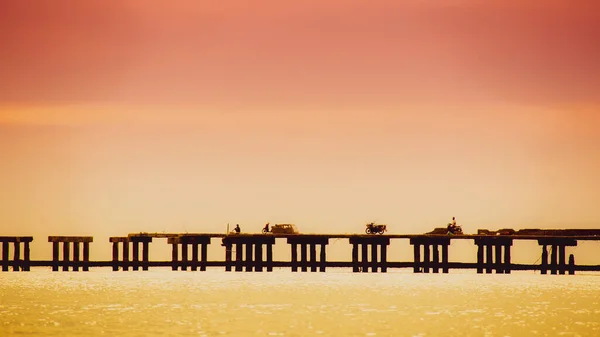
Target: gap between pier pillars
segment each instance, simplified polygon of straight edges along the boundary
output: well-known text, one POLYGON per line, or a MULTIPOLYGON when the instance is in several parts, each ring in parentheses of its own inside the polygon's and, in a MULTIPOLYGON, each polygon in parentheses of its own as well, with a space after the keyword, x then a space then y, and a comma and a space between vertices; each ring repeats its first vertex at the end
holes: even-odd
POLYGON ((111 265, 113 271, 118 271, 120 266, 123 271, 128 271, 130 266, 135 271, 139 270, 140 266, 145 271, 147 271, 149 267, 149 245, 152 241, 152 236, 130 236, 128 237, 110 237, 108 241, 112 243, 112 260, 111 265), (140 245, 142 249, 142 258, 140 261, 140 245), (118 258, 121 254, 121 259, 118 258))
POLYGON ((418 237, 410 239, 410 243, 413 247, 414 252, 413 269, 413 273, 429 273, 431 269, 434 273, 438 273, 441 268, 443 273, 449 273, 449 262, 448 247, 450 244, 450 237, 446 236, 437 237, 429 236, 427 237, 418 237), (421 261, 421 247, 423 247, 423 258, 421 261), (440 261, 440 247, 441 249, 441 264, 440 261))
POLYGON ((542 239, 538 239, 538 243, 542 248, 541 264, 540 267, 541 274, 547 274, 549 269, 552 275, 560 274, 562 275, 567 272, 571 275, 575 274, 575 261, 573 253, 569 257, 569 264, 566 263, 566 246, 572 247, 577 246, 577 240, 566 238, 544 238, 542 239), (548 246, 550 246, 550 263, 548 263, 548 246))
POLYGON ((16 237, 0 236, 0 242, 1 244, 0 249, 2 250, 0 263, 2 272, 8 271, 11 266, 13 271, 30 271, 31 262, 30 259, 30 244, 33 240, 33 237, 16 237), (10 243, 13 247, 13 259, 10 261, 10 243), (21 247, 23 254, 23 258, 21 258, 21 247))
POLYGON ((378 235, 376 236, 358 236, 349 238, 349 242, 352 246, 352 262, 353 272, 369 272, 369 266, 372 272, 378 272, 379 268, 383 273, 387 272, 388 263, 387 260, 387 247, 390 243, 389 237, 378 235), (371 252, 371 258, 369 262, 368 258, 369 254, 368 255, 369 248, 371 252), (359 261, 359 246, 361 251, 361 258, 359 261))
POLYGON ((226 271, 231 271, 234 266, 236 271, 241 272, 245 266, 246 272, 254 271, 261 272, 265 266, 267 272, 272 272, 273 268, 273 256, 272 247, 275 243, 275 237, 270 234, 235 234, 226 236, 222 240, 222 244, 225 248, 226 271), (233 260, 233 255, 235 245, 235 260, 233 260), (266 250, 266 257, 264 253, 266 250))
POLYGON ((301 236, 288 237, 287 242, 291 248, 291 271, 297 273, 299 266, 302 272, 306 272, 310 269, 311 272, 326 272, 326 247, 329 242, 329 238, 320 236, 303 235, 301 236), (298 261, 297 249, 300 245, 300 261, 298 261), (319 254, 317 254, 317 245, 319 248, 319 254))

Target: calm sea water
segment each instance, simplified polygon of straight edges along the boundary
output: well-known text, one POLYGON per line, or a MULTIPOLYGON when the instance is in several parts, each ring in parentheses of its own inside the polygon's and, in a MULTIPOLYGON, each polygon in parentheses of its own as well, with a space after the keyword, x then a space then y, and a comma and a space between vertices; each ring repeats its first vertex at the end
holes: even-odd
POLYGON ((600 275, 542 276, 531 272, 511 275, 433 274, 390 273, 386 274, 356 274, 343 270, 321 273, 294 273, 284 270, 267 273, 226 273, 220 270, 210 270, 206 272, 174 272, 167 270, 143 272, 112 272, 107 269, 81 273, 53 273, 44 269, 34 270, 29 273, 0 273, 0 336, 28 334, 66 336, 142 336, 161 335, 228 336, 561 336, 600 336, 600 275))

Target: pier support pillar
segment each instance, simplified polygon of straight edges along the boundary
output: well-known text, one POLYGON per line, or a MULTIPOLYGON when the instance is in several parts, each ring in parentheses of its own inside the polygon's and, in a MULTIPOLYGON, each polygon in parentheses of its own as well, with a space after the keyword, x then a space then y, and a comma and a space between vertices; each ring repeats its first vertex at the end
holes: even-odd
POLYGON ((111 265, 113 271, 118 271, 120 266, 123 271, 128 271, 130 266, 134 271, 138 271, 141 266, 143 271, 147 271, 149 266, 149 245, 152 241, 152 237, 143 235, 132 235, 127 237, 110 237, 109 240, 113 245, 112 250, 112 261, 111 265), (142 248, 142 259, 140 262, 140 244, 142 248), (121 259, 119 259, 119 255, 121 255, 121 259))
POLYGON ((417 273, 421 272, 425 273, 429 273, 431 269, 434 273, 438 273, 441 268, 443 273, 449 273, 448 248, 451 238, 449 237, 434 237, 424 236, 422 237, 414 237, 410 239, 410 244, 413 245, 414 251, 413 272, 417 273), (421 247, 423 247, 423 258, 421 261, 421 247), (440 246, 441 248, 441 263, 440 260, 440 246))
POLYGON ((1 270, 4 272, 8 271, 11 266, 13 271, 30 271, 30 249, 29 247, 30 243, 33 239, 33 237, 18 237, 0 236, 1 260, 0 259, 1 270), (13 245, 13 256, 11 261, 9 251, 11 242, 13 245), (23 258, 21 258, 21 252, 23 252, 23 258))
POLYGON ((387 246, 389 245, 390 241, 389 237, 381 236, 358 236, 349 238, 349 241, 352 246, 352 262, 353 272, 358 272, 360 269, 363 272, 368 272, 371 266, 371 272, 378 272, 379 268, 383 272, 387 272, 388 265, 387 256, 387 246), (358 258, 359 257, 358 250, 359 244, 361 248, 361 258, 360 262, 358 258), (371 261, 368 260, 368 252, 369 248, 371 252, 371 261))
MULTIPOLYGON (((201 235, 185 234, 177 237, 168 238, 168 243, 172 245, 172 270, 178 270, 180 266, 182 271, 187 271, 189 266, 190 271, 206 271, 207 263, 208 259, 207 254, 207 247, 211 241, 210 235, 201 235), (181 246, 181 258, 179 258, 179 246, 181 246), (189 252, 191 246, 191 257, 190 259, 189 252)), ((229 263, 226 263, 226 269, 228 272, 231 268, 231 245, 226 250, 226 261, 229 256, 229 263)))
POLYGON ((511 249, 513 242, 513 238, 506 236, 492 236, 488 237, 478 237, 474 239, 475 244, 478 248, 477 255, 477 273, 483 273, 484 267, 487 274, 492 273, 494 269, 497 274, 510 273, 512 269, 511 258, 511 249), (484 250, 485 252, 485 260, 484 257, 484 250))
POLYGON ((311 272, 324 272, 326 269, 326 247, 330 241, 327 237, 307 235, 300 236, 293 236, 286 239, 291 248, 292 266, 292 271, 297 271, 299 266, 302 272, 306 272, 310 269, 311 272), (301 258, 299 264, 297 260, 297 247, 300 246, 300 252, 301 258), (317 248, 319 248, 319 254, 317 254, 317 248))
POLYGON ((89 244, 93 241, 93 237, 87 236, 49 236, 47 241, 52 243, 53 249, 53 253, 52 270, 57 272, 62 265, 62 271, 69 271, 70 266, 72 271, 79 271, 80 267, 84 271, 89 271, 89 244), (62 244, 63 250, 63 259, 59 261, 59 252, 60 244, 62 244), (81 252, 81 247, 83 247, 83 252, 81 252), (71 246, 73 252, 71 255, 71 246))
POLYGON ((546 238, 538 239, 538 243, 542 248, 542 259, 540 269, 542 274, 547 274, 548 268, 551 274, 555 275, 559 274, 564 275, 568 270, 570 275, 575 270, 574 257, 571 253, 569 257, 569 266, 566 262, 566 247, 572 247, 577 246, 577 240, 569 238, 558 238, 546 238), (548 257, 547 246, 551 246, 550 255, 550 261, 548 265, 548 257))

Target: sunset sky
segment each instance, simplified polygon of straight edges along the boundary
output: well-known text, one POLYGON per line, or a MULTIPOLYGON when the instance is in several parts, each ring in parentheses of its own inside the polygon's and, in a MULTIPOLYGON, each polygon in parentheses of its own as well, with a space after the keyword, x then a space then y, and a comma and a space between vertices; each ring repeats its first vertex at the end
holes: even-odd
POLYGON ((245 231, 259 231, 263 223, 296 223, 303 232, 361 232, 368 221, 387 223, 391 233, 421 233, 446 224, 454 215, 470 234, 481 228, 600 227, 600 3, 593 0, 560 1, 488 0, 395 0, 215 1, 71 0, 40 1, 4 0, 0 4, 0 235, 33 235, 43 243, 45 235, 93 235, 100 238, 140 231, 223 232, 227 223, 240 223, 245 231))

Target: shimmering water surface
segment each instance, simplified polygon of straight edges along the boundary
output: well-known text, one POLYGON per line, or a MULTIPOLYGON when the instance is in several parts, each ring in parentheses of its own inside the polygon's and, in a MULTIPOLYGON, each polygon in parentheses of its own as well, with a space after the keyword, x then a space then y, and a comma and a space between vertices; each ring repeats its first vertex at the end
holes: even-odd
POLYGON ((26 273, 0 273, 0 336, 24 334, 72 336, 118 335, 123 336, 174 335, 217 336, 519 336, 600 336, 600 275, 543 276, 532 273, 505 275, 388 273, 384 274, 354 274, 348 271, 335 271, 324 273, 292 273, 286 270, 269 273, 228 273, 218 270, 203 272, 174 272, 166 270, 143 272, 112 272, 107 269, 81 273, 54 273, 41 269, 26 273))

